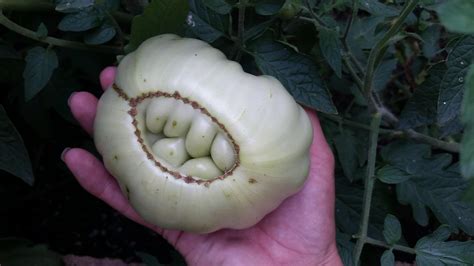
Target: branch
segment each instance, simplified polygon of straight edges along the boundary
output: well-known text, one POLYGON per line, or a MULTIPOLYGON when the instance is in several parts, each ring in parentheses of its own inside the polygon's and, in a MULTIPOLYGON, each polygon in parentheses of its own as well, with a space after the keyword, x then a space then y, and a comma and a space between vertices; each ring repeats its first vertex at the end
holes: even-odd
POLYGON ((51 37, 47 37, 41 38, 37 36, 36 32, 23 27, 8 19, 0 9, 0 24, 4 26, 10 30, 33 40, 51 45, 56 46, 69 48, 81 50, 97 52, 113 54, 121 54, 124 52, 120 48, 112 46, 89 45, 79 42, 72 41, 51 37))
MULTIPOLYGON (((370 131, 371 129, 370 125, 365 124, 346 119, 340 116, 336 115, 327 114, 319 112, 318 116, 329 119, 330 120, 340 124, 346 125, 351 127, 356 128, 362 129, 370 131)), ((399 131, 390 129, 379 128, 379 134, 399 134, 403 132, 399 131)))
MULTIPOLYGON (((348 48, 346 47, 345 53, 342 58, 343 58, 343 62, 344 62, 356 84, 360 91, 363 87, 363 82, 357 73, 353 66, 351 61, 350 61, 353 56, 348 52, 348 48)), ((360 70, 358 71, 362 73, 364 73, 360 71, 360 70)))
MULTIPOLYGON (((352 13, 350 17, 349 21, 345 29, 344 33, 342 37, 342 42, 346 52, 348 55, 350 59, 355 65, 358 72, 362 74, 365 70, 361 63, 359 61, 350 51, 348 40, 348 36, 351 29, 354 21, 357 16, 358 12, 358 5, 359 1, 357 0, 352 0, 353 2, 352 9, 352 13)), ((346 62, 345 62, 347 67, 349 68, 349 65, 350 61, 346 62)), ((362 89, 362 87, 360 84, 360 89, 362 89)))
POLYGON ((358 12, 358 0, 352 0, 353 3, 352 8, 352 13, 349 21, 345 29, 344 36, 343 34, 343 39, 344 43, 347 43, 347 38, 354 21, 356 16, 357 16, 358 12))
POLYGON ((377 60, 384 53, 384 49, 390 40, 400 29, 407 16, 414 10, 419 0, 411 0, 407 2, 400 14, 389 29, 384 35, 381 40, 379 40, 371 51, 369 55, 364 83, 363 91, 367 98, 372 104, 372 108, 378 109, 377 103, 374 103, 372 96, 372 85, 373 77, 376 67, 377 60))
MULTIPOLYGON (((353 13, 346 29, 343 37, 340 38, 343 45, 343 61, 348 69, 351 76, 354 80, 361 91, 363 87, 363 84, 361 79, 356 72, 352 62, 354 62, 356 68, 359 73, 364 73, 364 69, 360 63, 354 55, 350 52, 349 47, 346 40, 348 33, 353 22, 354 18, 357 14, 357 0, 354 0, 355 12, 353 8, 353 13)), ((326 24, 312 9, 309 0, 305 0, 306 8, 312 18, 300 17, 298 18, 302 20, 313 23, 317 29, 324 28, 329 28, 326 24)))
MULTIPOLYGON (((459 153, 460 149, 460 144, 456 142, 449 142, 443 141, 421 133, 417 132, 412 129, 402 130, 396 130, 392 129, 380 128, 379 130, 379 134, 388 134, 394 137, 402 138, 403 137, 407 137, 417 141, 431 145, 435 148, 455 153, 459 153)), ((358 128, 367 130, 371 130, 369 125, 353 121, 337 115, 332 115, 319 112, 318 116, 328 119, 337 123, 349 126, 354 128, 358 128)))
POLYGON ((460 144, 456 142, 448 142, 444 141, 419 133, 412 129, 408 129, 403 131, 407 136, 413 139, 430 145, 436 148, 455 153, 459 153, 460 151, 460 144))
POLYGON ((325 28, 329 28, 328 27, 324 21, 312 10, 309 0, 306 0, 305 3, 306 3, 306 7, 308 10, 310 14, 313 19, 313 20, 310 21, 313 22, 317 28, 321 28, 321 27, 325 28))
POLYGON ((360 256, 362 252, 363 247, 366 242, 369 220, 371 206, 372 196, 375 180, 375 168, 377 149, 379 130, 381 122, 382 115, 378 113, 373 114, 373 115, 370 127, 371 129, 369 136, 368 160, 367 167, 367 175, 365 181, 364 193, 363 198, 362 220, 361 221, 358 235, 360 236, 356 243, 353 254, 353 259, 355 264, 359 265, 360 256))
POLYGON ((235 44, 233 48, 232 56, 236 61, 240 60, 242 48, 244 48, 245 40, 244 41, 245 23, 245 18, 246 8, 248 5, 248 0, 240 0, 238 4, 238 11, 237 38, 235 44))
POLYGON ((405 246, 396 244, 394 245, 390 245, 382 241, 368 237, 366 237, 365 240, 365 242, 370 244, 378 246, 387 248, 388 249, 392 248, 395 250, 396 250, 411 254, 416 254, 416 250, 412 248, 405 246))
POLYGON ((247 4, 247 0, 241 0, 239 4, 238 17, 238 42, 241 48, 243 46, 244 42, 245 21, 245 16, 247 4))

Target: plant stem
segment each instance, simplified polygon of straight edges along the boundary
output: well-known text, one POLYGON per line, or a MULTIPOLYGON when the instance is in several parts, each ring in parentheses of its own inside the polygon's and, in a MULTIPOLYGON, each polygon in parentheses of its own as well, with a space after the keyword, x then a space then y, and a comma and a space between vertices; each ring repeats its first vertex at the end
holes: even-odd
MULTIPOLYGON (((364 73, 364 69, 361 64, 357 59, 350 51, 349 47, 346 40, 348 32, 350 31, 350 25, 352 25, 354 18, 357 14, 357 10, 353 10, 353 13, 349 23, 345 31, 344 36, 340 38, 343 46, 343 61, 347 68, 348 68, 349 72, 356 83, 359 89, 362 90, 363 84, 361 78, 359 77, 352 64, 353 61, 356 68, 359 73, 364 73)), ((302 20, 310 22, 314 24, 316 29, 325 28, 329 28, 326 24, 311 8, 309 0, 305 0, 306 8, 312 18, 298 17, 302 20)), ((357 9, 357 0, 354 0, 354 5, 357 9)))
POLYGON ((460 151, 460 144, 456 142, 448 142, 444 141, 419 133, 412 129, 404 130, 405 134, 412 139, 429 144, 434 147, 437 148, 447 151, 455 153, 459 153, 460 151))
POLYGON ((352 8, 352 13, 349 21, 345 29, 345 31, 343 37, 343 42, 346 43, 347 43, 347 38, 354 21, 358 13, 358 0, 352 0, 353 3, 352 8))
POLYGON ((349 71, 349 72, 356 83, 360 91, 363 87, 363 82, 361 78, 359 76, 354 68, 350 59, 350 55, 348 54, 347 50, 348 52, 347 48, 346 50, 346 54, 342 57, 345 64, 349 71))
POLYGON ((328 28, 328 27, 324 21, 312 10, 309 0, 305 0, 306 6, 311 16, 314 20, 312 20, 312 21, 318 29, 319 28, 323 27, 324 28, 328 28))
POLYGON ((315 19, 307 17, 301 16, 300 15, 297 19, 308 22, 316 24, 318 23, 315 19))
MULTIPOLYGON (((407 137, 420 142, 428 144, 436 148, 450 152, 459 153, 460 148, 460 144, 456 142, 451 141, 449 142, 440 140, 424 134, 415 131, 411 129, 403 130, 396 130, 392 129, 380 128, 379 130, 379 134, 389 134, 396 137, 407 137)), ((337 123, 360 129, 371 130, 370 126, 365 124, 353 121, 337 115, 333 115, 322 113, 318 113, 318 116, 328 119, 337 123)))
POLYGON ((352 13, 348 23, 345 29, 344 33, 342 37, 342 42, 347 54, 349 55, 349 57, 355 65, 359 73, 364 73, 364 68, 357 58, 350 52, 350 47, 348 41, 348 36, 351 29, 354 21, 357 16, 358 12, 358 5, 359 1, 357 0, 353 0, 352 11, 352 13))
POLYGON ((374 113, 371 122, 370 126, 371 130, 369 136, 368 158, 367 169, 367 175, 365 181, 363 200, 362 218, 358 234, 360 237, 357 241, 353 253, 353 259, 355 264, 358 266, 363 247, 366 242, 369 220, 371 205, 373 191, 375 180, 375 168, 377 149, 379 130, 381 122, 382 115, 379 113, 374 113))
POLYGON ((238 10, 237 39, 234 46, 233 51, 234 56, 231 56, 237 61, 239 61, 241 56, 242 48, 244 48, 245 42, 244 38, 245 26, 245 18, 246 8, 248 4, 248 0, 240 0, 238 6, 238 10))
POLYGON ((400 29, 407 16, 413 11, 417 4, 418 4, 419 0, 409 0, 405 5, 403 9, 400 14, 389 29, 384 35, 381 40, 377 42, 373 49, 371 51, 369 55, 364 83, 363 91, 367 99, 371 100, 369 106, 372 105, 371 107, 375 109, 378 108, 377 104, 373 102, 371 97, 372 91, 372 86, 373 76, 376 68, 377 60, 381 56, 384 51, 385 46, 387 45, 390 40, 400 29))
POLYGON ((109 46, 89 45, 79 42, 72 41, 66 40, 50 37, 39 38, 34 31, 30 30, 19 25, 8 19, 0 10, 0 24, 4 26, 10 30, 33 40, 51 45, 81 50, 113 54, 119 54, 123 53, 122 49, 113 46, 109 46))
MULTIPOLYGON (((322 113, 318 113, 318 116, 328 119, 337 123, 345 125, 356 128, 364 129, 370 131, 371 129, 370 125, 365 124, 346 119, 340 116, 322 113)), ((392 134, 403 133, 401 132, 396 130, 380 128, 379 130, 379 134, 392 134)))
POLYGON ((416 250, 412 248, 405 246, 396 244, 392 246, 382 241, 368 237, 366 237, 365 240, 365 242, 370 244, 382 247, 384 247, 388 249, 392 248, 395 250, 396 250, 411 254, 416 254, 416 250))
POLYGON ((350 47, 348 41, 348 36, 354 21, 357 16, 358 12, 358 6, 359 0, 353 0, 352 11, 352 13, 349 21, 345 29, 344 36, 343 34, 342 41, 343 45, 345 49, 348 53, 350 57, 350 58, 355 65, 359 73, 364 73, 364 69, 362 65, 359 61, 350 51, 350 47))
POLYGON ((245 16, 247 4, 248 0, 241 0, 239 4, 238 21, 238 41, 240 46, 242 47, 244 43, 244 39, 245 23, 245 16))

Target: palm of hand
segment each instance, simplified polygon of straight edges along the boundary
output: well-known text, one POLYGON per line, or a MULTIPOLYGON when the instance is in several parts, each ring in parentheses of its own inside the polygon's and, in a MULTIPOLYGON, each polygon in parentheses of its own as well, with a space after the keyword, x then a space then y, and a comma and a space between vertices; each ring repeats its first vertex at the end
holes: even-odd
MULTIPOLYGON (((279 208, 267 216, 255 226, 244 230, 221 230, 210 234, 200 235, 171 230, 165 230, 147 223, 135 212, 122 194, 116 181, 107 172, 102 163, 89 153, 84 150, 76 148, 63 151, 62 158, 82 186, 93 195, 101 199, 129 218, 162 234, 185 258, 189 264, 200 265, 219 264, 244 265, 336 265, 340 264, 335 242, 334 201, 334 177, 333 173, 334 161, 331 151, 326 142, 316 116, 314 112, 308 112, 313 124, 314 136, 311 152, 311 168, 309 177, 304 187, 300 192, 284 201, 279 208)), ((81 92, 70 96, 69 103, 72 113, 87 132, 92 133, 92 128, 97 106, 97 98, 86 92, 81 92)), ((113 82, 115 75, 115 68, 106 68, 101 75, 101 85, 106 89, 113 82)))

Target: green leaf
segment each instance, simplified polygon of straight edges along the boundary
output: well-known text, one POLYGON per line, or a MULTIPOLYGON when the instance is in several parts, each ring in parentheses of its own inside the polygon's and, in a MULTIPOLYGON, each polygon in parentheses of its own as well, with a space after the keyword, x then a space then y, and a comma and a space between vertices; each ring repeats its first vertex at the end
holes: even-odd
POLYGON ((67 31, 80 32, 89 30, 98 26, 101 24, 105 16, 103 13, 94 8, 91 8, 86 10, 71 14, 66 15, 60 22, 57 28, 63 31, 67 31))
POLYGON ((438 100, 438 123, 444 124, 451 120, 456 119, 460 114, 464 88, 464 80, 470 64, 474 58, 474 36, 466 36, 460 40, 449 54, 446 64, 448 69, 441 83, 440 92, 438 100))
POLYGON ((410 179, 404 182, 397 184, 397 197, 400 203, 405 204, 411 204, 415 220, 421 225, 427 225, 428 219, 425 207, 429 207, 440 222, 448 224, 454 228, 459 228, 469 234, 474 234, 474 207, 463 201, 464 192, 468 187, 469 183, 461 177, 458 169, 458 165, 451 165, 452 157, 450 154, 437 154, 430 157, 430 146, 422 144, 414 144, 410 142, 393 142, 382 149, 382 157, 393 166, 403 171, 407 174, 411 175, 410 179))
MULTIPOLYGON (((359 227, 359 223, 361 220, 363 193, 363 186, 350 183, 346 177, 336 176, 336 225, 337 229, 344 233, 351 235, 357 234, 359 227)), ((383 238, 383 223, 387 213, 385 206, 382 203, 380 196, 374 193, 371 209, 370 220, 368 227, 368 235, 374 238, 380 239, 383 238)))
POLYGON ((36 36, 41 39, 43 39, 48 36, 48 31, 45 25, 43 24, 45 23, 40 23, 40 24, 36 32, 36 36))
POLYGON ((207 42, 213 42, 219 38, 224 35, 228 28, 229 22, 228 16, 221 15, 206 7, 201 1, 197 0, 190 0, 190 12, 186 20, 187 28, 192 34, 203 40, 207 42))
POLYGON ((408 180, 411 176, 411 175, 391 165, 385 165, 385 166, 378 170, 377 173, 376 177, 383 182, 387 184, 398 184, 408 180))
POLYGON ((421 6, 426 9, 431 11, 435 11, 436 8, 446 0, 421 0, 420 3, 421 6))
POLYGON ((131 36, 129 45, 131 50, 135 49, 144 41, 154 36, 166 33, 175 33, 179 34, 182 30, 182 26, 189 11, 188 1, 184 0, 154 0, 146 7, 143 14, 135 17, 132 22, 131 31, 131 36))
POLYGON ((445 138, 445 137, 460 133, 464 128, 462 123, 460 117, 456 117, 456 118, 449 121, 445 124, 441 126, 439 126, 439 138, 445 138))
POLYGON ((350 47, 351 52, 361 57, 365 56, 363 53, 362 49, 372 49, 374 45, 381 37, 383 33, 376 31, 377 27, 380 23, 384 22, 384 17, 380 16, 369 16, 362 18, 356 18, 350 32, 348 36, 348 43, 350 47))
POLYGON ((96 0, 96 7, 109 12, 113 12, 117 11, 120 7, 120 0, 96 0))
POLYGON ((232 10, 232 6, 229 4, 228 4, 226 0, 203 0, 203 3, 208 7, 218 13, 223 15, 227 14, 232 10))
POLYGON ((377 0, 359 0, 359 8, 370 13, 375 16, 397 16, 400 12, 395 8, 391 6, 386 5, 382 3, 377 0))
POLYGON ((398 141, 400 142, 395 142, 384 147, 381 151, 381 155, 384 160, 397 167, 400 169, 412 174, 413 170, 412 169, 416 167, 418 163, 420 158, 428 158, 431 154, 431 146, 424 144, 419 144, 410 142, 406 142, 398 141))
POLYGON ((391 59, 381 62, 380 64, 377 68, 374 73, 372 84, 373 88, 373 90, 378 92, 382 91, 386 87, 392 76, 392 72, 395 70, 397 63, 397 59, 391 59))
POLYGON ((278 13, 282 7, 285 1, 281 0, 261 0, 256 3, 255 8, 255 12, 260 15, 267 16, 274 15, 278 13))
POLYGON ((58 266, 63 265, 62 259, 60 255, 56 253, 51 251, 44 245, 32 245, 27 241, 18 239, 10 238, 0 239, 0 260, 2 265, 15 266, 33 265, 38 266, 58 266))
POLYGON ((472 265, 474 262, 474 241, 458 242, 460 241, 444 241, 449 238, 451 231, 447 226, 441 226, 431 235, 424 237, 418 241, 415 247, 416 253, 416 266, 431 266, 454 265, 472 265))
POLYGON ((474 1, 470 0, 449 0, 442 4, 437 7, 436 10, 439 16, 441 22, 449 31, 466 34, 470 34, 474 33, 474 1))
POLYGON ((336 235, 337 246, 339 254, 344 266, 356 266, 354 265, 352 253, 353 255, 354 243, 350 241, 352 237, 337 230, 336 235))
POLYGON ((31 186, 34 181, 34 177, 30 160, 22 139, 20 135, 8 117, 5 110, 1 104, 0 107, 0 169, 4 170, 20 178, 31 186))
POLYGON ((390 245, 392 245, 396 243, 400 240, 402 231, 400 222, 399 221, 394 215, 388 214, 385 219, 384 222, 384 228, 383 233, 385 241, 390 245))
POLYGON ((244 37, 244 42, 246 42, 257 39, 260 36, 270 27, 275 20, 276 19, 271 19, 266 21, 265 21, 250 28, 245 30, 243 35, 244 37))
POLYGON ((51 49, 45 49, 41 47, 34 47, 28 51, 26 58, 26 65, 23 74, 25 90, 25 97, 26 101, 31 99, 46 86, 54 71, 58 66, 58 59, 56 53, 51 49))
POLYGON ((335 135, 334 139, 333 139, 337 153, 337 157, 342 167, 345 176, 351 181, 355 180, 354 173, 355 175, 358 165, 358 156, 360 149, 357 148, 358 140, 353 134, 347 130, 343 130, 340 134, 335 135))
POLYGON ((435 123, 436 121, 437 105, 440 87, 441 82, 446 72, 446 65, 441 63, 433 66, 429 71, 426 79, 416 90, 403 109, 400 118, 399 128, 403 129, 410 128, 414 128, 435 123))
POLYGON ((94 5, 94 0, 56 0, 56 11, 61 12, 67 13, 72 12, 76 12, 94 5))
POLYGON ((341 78, 342 74, 342 59, 341 55, 342 47, 339 36, 339 32, 335 29, 321 28, 319 32, 319 45, 323 56, 339 78, 341 78))
POLYGON ((296 100, 304 105, 315 108, 321 112, 330 113, 338 113, 332 101, 331 96, 326 86, 321 78, 313 61, 307 57, 298 53, 291 48, 281 43, 273 41, 263 40, 254 44, 254 57, 257 65, 264 74, 273 76, 278 79, 296 100))
POLYGON ((474 206, 474 179, 470 179, 469 186, 465 191, 463 196, 463 200, 467 202, 472 206, 474 206))
POLYGON ((116 35, 116 31, 113 25, 111 25, 108 23, 103 23, 101 26, 95 29, 84 37, 84 42, 88 44, 95 45, 97 45, 105 43, 111 40, 116 35))
POLYGON ((441 51, 439 44, 440 37, 441 35, 441 31, 442 27, 438 25, 430 25, 426 30, 422 32, 421 36, 423 40, 423 48, 422 46, 423 55, 428 58, 431 59, 441 51))
POLYGON ((158 259, 155 257, 147 253, 143 252, 138 252, 138 251, 134 253, 142 260, 142 262, 147 266, 159 266, 164 264, 159 263, 158 259))
POLYGON ((465 129, 462 140, 461 147, 460 159, 461 167, 461 172, 465 178, 474 178, 474 65, 471 65, 466 78, 466 82, 464 98, 462 107, 462 120, 465 125, 465 129))
POLYGON ((382 255, 380 260, 381 266, 394 266, 395 264, 395 258, 393 253, 392 250, 386 250, 382 255))

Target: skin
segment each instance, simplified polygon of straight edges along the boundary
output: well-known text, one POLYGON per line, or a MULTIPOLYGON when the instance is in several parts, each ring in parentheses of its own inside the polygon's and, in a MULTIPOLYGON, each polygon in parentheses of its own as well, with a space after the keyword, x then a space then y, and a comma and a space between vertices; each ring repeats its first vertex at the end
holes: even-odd
MULTIPOLYGON (((227 229, 208 234, 193 234, 180 231, 163 229, 145 222, 133 209, 121 192, 117 182, 107 171, 101 162, 91 154, 80 148, 66 149, 61 157, 83 188, 105 202, 130 219, 159 233, 181 253, 189 265, 342 265, 336 246, 334 209, 335 199, 334 176, 334 157, 325 139, 315 112, 307 110, 312 122, 314 131, 314 137, 311 149, 311 167, 308 179, 301 191, 286 200, 274 211, 253 227, 243 230, 233 230, 227 229)), ((71 95, 69 99, 69 105, 73 114, 85 131, 92 135, 95 115, 97 108, 98 99, 90 93, 84 92, 78 92, 71 95)), ((116 68, 108 67, 101 72, 100 80, 103 89, 107 89, 111 85, 115 77, 116 68)))

